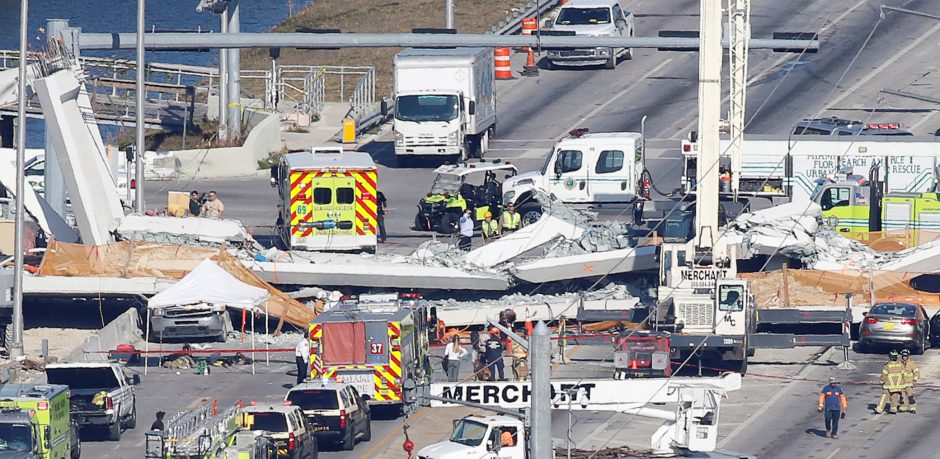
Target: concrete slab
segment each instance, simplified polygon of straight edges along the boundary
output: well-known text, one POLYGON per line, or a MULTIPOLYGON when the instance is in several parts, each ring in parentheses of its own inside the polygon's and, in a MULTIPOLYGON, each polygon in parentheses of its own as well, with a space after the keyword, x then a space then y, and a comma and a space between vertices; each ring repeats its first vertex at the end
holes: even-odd
POLYGON ((658 268, 657 261, 657 246, 645 246, 641 247, 559 257, 545 258, 517 265, 511 271, 515 277, 530 283, 541 283, 636 271, 653 270, 658 268))

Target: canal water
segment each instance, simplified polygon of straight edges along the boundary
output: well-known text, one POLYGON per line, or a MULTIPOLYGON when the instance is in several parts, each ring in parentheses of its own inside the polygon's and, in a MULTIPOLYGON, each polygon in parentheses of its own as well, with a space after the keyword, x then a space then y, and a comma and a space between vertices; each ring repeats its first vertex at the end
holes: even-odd
MULTIPOLYGON (((113 32, 126 32, 133 33, 136 29, 136 0, 29 0, 29 31, 30 47, 37 48, 43 44, 39 27, 44 27, 46 20, 51 18, 68 19, 71 26, 81 27, 84 32, 108 33, 113 32)), ((219 16, 210 12, 196 13, 197 0, 149 0, 146 5, 146 28, 161 31, 198 30, 219 32, 219 16)), ((240 0, 240 24, 242 32, 265 32, 288 17, 290 3, 295 13, 308 4, 310 0, 240 0)), ((19 20, 20 0, 0 0, 0 49, 19 49, 19 20)), ((147 52, 147 61, 208 66, 218 66, 218 51, 212 52, 147 52)), ((27 125, 28 130, 27 143, 30 148, 41 148, 43 143, 42 120, 30 119, 27 125)), ((134 59, 134 50, 115 52, 110 51, 82 52, 85 56, 113 56, 134 59)))

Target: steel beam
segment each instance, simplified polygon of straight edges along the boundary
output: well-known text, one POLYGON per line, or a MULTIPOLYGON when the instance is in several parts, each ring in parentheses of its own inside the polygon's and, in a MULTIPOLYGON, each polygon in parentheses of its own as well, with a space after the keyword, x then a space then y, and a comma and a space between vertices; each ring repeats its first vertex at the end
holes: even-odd
MULTIPOLYGON (((539 44, 537 36, 501 36, 486 34, 413 34, 409 33, 387 34, 352 33, 241 33, 215 34, 161 33, 145 35, 145 46, 149 49, 195 49, 293 47, 309 48, 376 47, 413 47, 440 48, 463 47, 534 47, 539 44)), ((575 36, 548 36, 542 35, 540 46, 552 48, 581 48, 598 47, 685 49, 698 49, 699 38, 659 37, 597 37, 575 36)), ((79 45, 81 49, 134 49, 136 34, 128 33, 108 34, 104 33, 81 33, 79 45)), ((808 52, 819 49, 819 40, 780 40, 751 38, 749 42, 749 49, 804 49, 808 52)), ((727 47, 727 40, 722 40, 722 46, 727 47)))

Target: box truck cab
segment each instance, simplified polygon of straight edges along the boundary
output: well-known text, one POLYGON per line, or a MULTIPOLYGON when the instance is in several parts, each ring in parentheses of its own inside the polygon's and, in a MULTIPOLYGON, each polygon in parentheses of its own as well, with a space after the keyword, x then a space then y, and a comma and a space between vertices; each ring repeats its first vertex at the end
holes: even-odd
MULTIPOLYGON (((633 13, 624 10, 617 0, 572 0, 562 5, 554 20, 546 20, 544 25, 549 35, 571 35, 595 37, 605 36, 620 37, 634 37, 635 30, 633 13)), ((626 59, 632 59, 632 50, 606 47, 575 49, 549 49, 546 61, 550 66, 559 65, 575 65, 579 66, 604 64, 606 69, 614 69, 621 54, 626 59)))
POLYGON ((418 457, 426 459, 461 459, 465 458, 496 459, 523 459, 527 457, 523 422, 518 419, 507 416, 468 416, 454 422, 454 426, 452 434, 448 440, 430 445, 423 448, 418 452, 418 457))
MULTIPOLYGON (((395 153, 400 163, 405 165, 415 156, 455 156, 465 160, 471 156, 483 157, 495 131, 496 119, 493 51, 487 48, 425 49, 408 48, 394 57, 394 80, 393 84, 395 153)), ((385 115, 392 109, 384 102, 381 110, 385 115)))
POLYGON ((584 128, 570 132, 569 136, 554 145, 540 170, 524 173, 507 179, 503 184, 503 204, 515 203, 524 224, 532 223, 541 216, 541 207, 534 197, 534 192, 539 191, 567 204, 596 204, 635 203, 638 197, 648 195, 648 175, 644 167, 644 142, 641 133, 624 132, 590 133, 584 128))

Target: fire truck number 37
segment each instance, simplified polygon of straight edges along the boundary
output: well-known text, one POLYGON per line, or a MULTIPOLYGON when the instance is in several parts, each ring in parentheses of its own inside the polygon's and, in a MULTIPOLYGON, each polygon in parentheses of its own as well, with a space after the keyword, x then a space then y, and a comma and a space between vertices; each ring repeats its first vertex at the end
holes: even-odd
POLYGON ((383 354, 384 352, 384 348, 383 343, 371 343, 370 348, 370 353, 376 355, 383 354))

